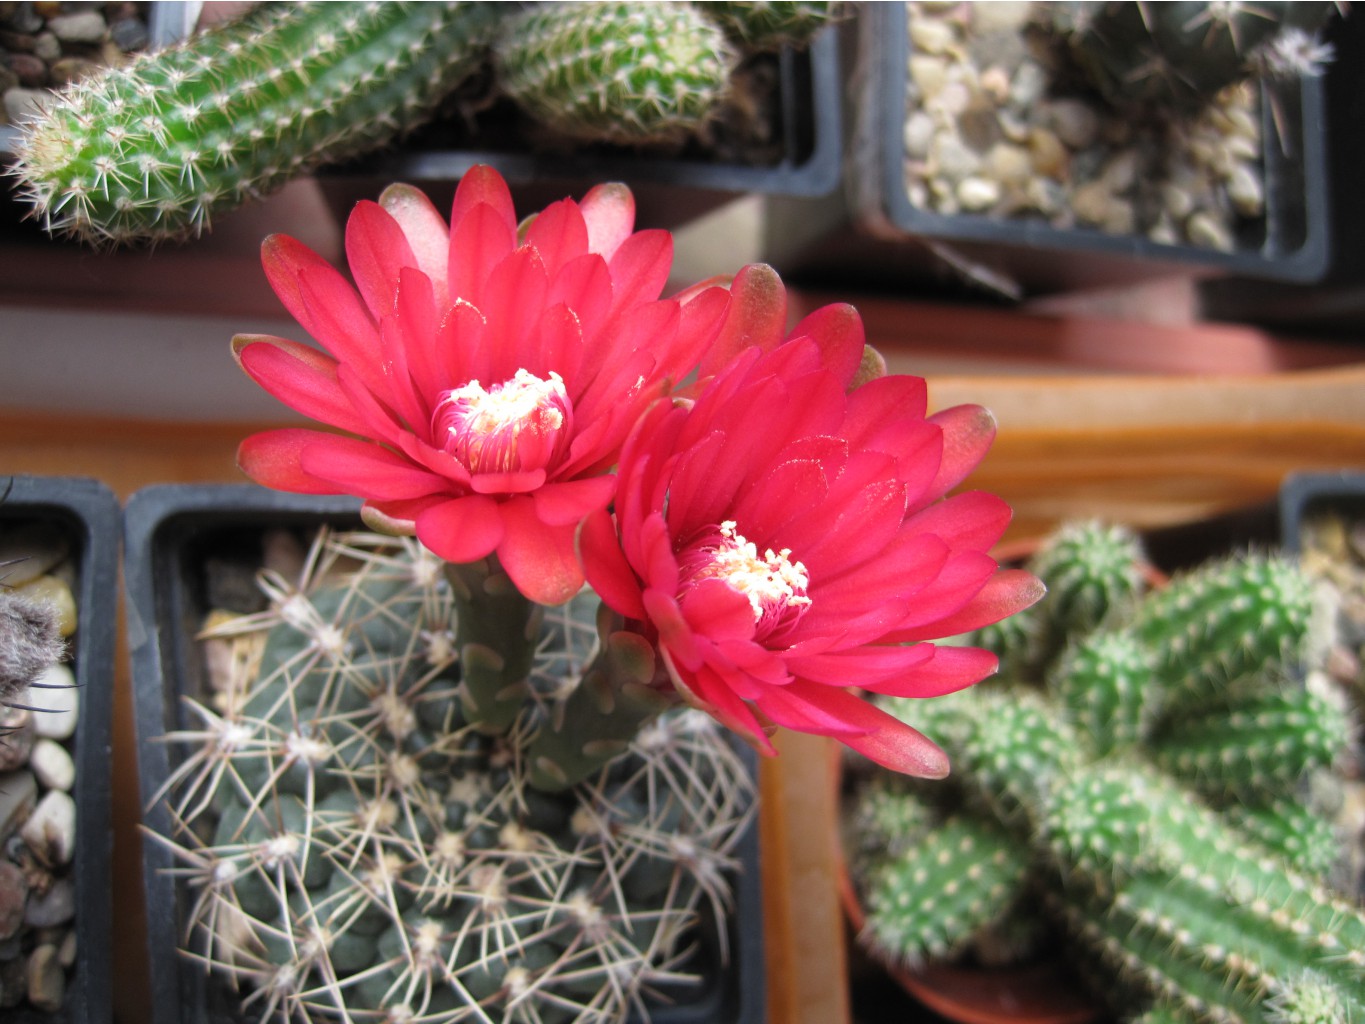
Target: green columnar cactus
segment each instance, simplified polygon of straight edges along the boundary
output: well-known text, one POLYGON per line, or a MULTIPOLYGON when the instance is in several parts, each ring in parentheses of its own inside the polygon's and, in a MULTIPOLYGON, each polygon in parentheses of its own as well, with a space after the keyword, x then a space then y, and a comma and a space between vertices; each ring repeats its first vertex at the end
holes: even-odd
MULTIPOLYGON (((1252 554, 1206 564, 1136 601, 1119 602, 1089 633, 1078 632, 1064 652, 1026 674, 998 679, 936 702, 887 701, 892 711, 931 730, 953 759, 950 787, 911 789, 901 798, 921 805, 898 814, 891 805, 897 789, 882 790, 874 819, 887 828, 902 820, 920 837, 930 821, 952 820, 927 866, 919 853, 927 841, 880 837, 849 862, 864 869, 870 916, 866 931, 886 958, 908 963, 970 944, 977 920, 956 907, 947 921, 924 922, 925 907, 947 909, 953 901, 909 889, 911 879, 939 887, 998 869, 961 834, 1004 828, 1027 863, 1000 901, 1033 907, 1041 890, 1051 919, 1111 970, 1110 989, 1142 992, 1174 1020, 1289 1021, 1337 1006, 1341 1022, 1365 1014, 1365 917, 1322 885, 1339 853, 1331 824, 1309 800, 1309 777, 1323 772, 1350 739, 1344 705, 1303 674, 1315 621, 1314 592, 1299 567, 1281 558, 1252 554)), ((1069 604, 1042 602, 1038 616, 1059 615, 1069 604)), ((1061 623, 1038 621, 1034 630, 1064 632, 1061 623)), ((855 810, 851 828, 867 817, 855 810)))
POLYGON ((244 993, 243 1008, 292 1020, 535 1021, 620 1020, 658 983, 678 981, 702 902, 726 902, 732 849, 753 815, 752 783, 742 762, 709 716, 691 711, 656 716, 611 766, 561 795, 532 788, 530 747, 542 730, 562 716, 566 694, 593 660, 599 632, 583 601, 547 610, 525 679, 523 711, 502 735, 490 735, 466 718, 455 595, 437 560, 413 541, 345 533, 324 538, 308 561, 319 569, 298 588, 273 581, 271 611, 218 624, 213 635, 237 638, 233 674, 212 699, 187 703, 201 725, 168 737, 186 751, 165 798, 178 829, 167 838, 194 893, 187 910, 196 956, 244 993))
POLYGON ((530 6, 507 25, 500 39, 497 56, 502 86, 524 109, 569 138, 624 143, 676 142, 699 128, 727 88, 735 55, 723 32, 691 3, 607 0, 587 3, 543 3, 530 6))
POLYGON ((1316 33, 1335 6, 1316 2, 1273 2, 1214 4, 1199 2, 1145 3, 1098 0, 1045 4, 1051 28, 1065 39, 1069 51, 1105 97, 1122 104, 1143 101, 1202 103, 1228 85, 1257 73, 1262 54, 1273 53, 1279 41, 1292 33, 1316 33))
POLYGON ((499 14, 491 3, 264 3, 243 19, 200 34, 180 44, 86 79, 57 96, 43 116, 23 129, 15 172, 45 229, 99 244, 182 239, 204 232, 212 215, 268 192, 314 167, 380 147, 428 118, 445 95, 476 68, 499 14))
POLYGON ((1277 664, 1297 665, 1310 641, 1316 604, 1313 584, 1293 562, 1277 556, 1227 560, 1202 572, 1189 574, 1152 593, 1141 605, 1131 625, 1157 657, 1157 675, 1163 690, 1163 714, 1171 718, 1182 717, 1205 707, 1221 705, 1245 679, 1254 682, 1277 664))

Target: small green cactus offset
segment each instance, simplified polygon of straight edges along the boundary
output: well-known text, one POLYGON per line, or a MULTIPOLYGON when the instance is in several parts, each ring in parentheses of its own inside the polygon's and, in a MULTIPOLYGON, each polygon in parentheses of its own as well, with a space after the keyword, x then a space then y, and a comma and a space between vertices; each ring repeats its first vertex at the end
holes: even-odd
POLYGON ((163 799, 176 826, 167 837, 191 894, 186 903, 193 954, 242 993, 242 1007, 263 1019, 516 1022, 620 1021, 660 984, 684 983, 702 906, 728 904, 735 849, 755 810, 750 772, 711 718, 693 710, 663 714, 641 729, 627 753, 564 794, 534 788, 531 746, 601 643, 591 594, 547 612, 527 679, 528 701, 503 735, 491 735, 464 714, 455 593, 436 559, 415 543, 359 534, 323 534, 309 559, 310 572, 296 585, 266 574, 270 610, 251 616, 219 617, 206 634, 235 652, 220 690, 186 703, 194 724, 168 737, 184 754, 163 799))
POLYGON ((1296 563, 1274 554, 1245 554, 1204 564, 1145 594, 1136 570, 1141 548, 1132 534, 1096 523, 1068 524, 1028 565, 1051 589, 1013 642, 1028 653, 1000 651, 1013 672, 922 708, 907 701, 886 704, 917 726, 928 723, 953 760, 947 787, 879 785, 867 790, 876 812, 858 811, 867 782, 855 779, 845 827, 851 867, 868 906, 864 942, 888 962, 910 964, 972 948, 1000 930, 973 894, 987 885, 993 909, 1036 907, 1034 929, 1061 928, 1093 965, 1108 972, 1116 1013, 1146 1013, 1154 1021, 1353 1021, 1365 1013, 1365 915, 1325 885, 1343 850, 1311 782, 1325 775, 1350 743, 1352 725, 1343 701, 1316 667, 1320 597, 1296 563), (871 820, 884 832, 866 843, 856 836, 871 820))

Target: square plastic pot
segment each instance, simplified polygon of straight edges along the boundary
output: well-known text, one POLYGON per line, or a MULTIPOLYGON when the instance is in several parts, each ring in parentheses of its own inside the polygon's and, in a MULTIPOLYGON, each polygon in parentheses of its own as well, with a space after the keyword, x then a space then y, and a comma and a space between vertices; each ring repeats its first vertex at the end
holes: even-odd
MULTIPOLYGON (((276 526, 306 531, 324 524, 351 529, 360 528, 359 503, 352 499, 285 494, 249 485, 159 485, 141 489, 130 498, 125 509, 125 577, 130 654, 133 668, 139 779, 144 808, 165 783, 173 767, 169 749, 155 738, 187 724, 181 697, 206 690, 205 669, 193 639, 208 608, 204 564, 207 557, 247 561, 258 551, 262 531, 276 526)), ((702 924, 695 970, 703 983, 669 992, 674 1003, 651 1009, 653 1024, 763 1024, 766 1004, 758 830, 751 826, 735 854, 742 866, 734 881, 734 909, 727 923, 729 961, 722 965, 717 944, 702 924)), ((243 1018, 231 992, 178 950, 185 928, 188 895, 168 872, 174 860, 164 846, 148 837, 143 844, 143 869, 148 911, 148 954, 154 1024, 234 1024, 243 1018)), ((170 822, 163 803, 147 808, 143 822, 151 832, 170 835, 170 822)))
POLYGON ((13 1024, 107 1024, 111 1019, 110 945, 114 938, 111 919, 111 721, 121 515, 115 495, 101 482, 82 478, 18 476, 0 480, 0 532, 23 524, 42 523, 58 526, 69 545, 78 572, 73 594, 77 604, 77 623, 70 660, 78 686, 79 716, 71 750, 76 771, 72 795, 77 811, 76 844, 72 868, 75 886, 77 962, 68 979, 63 1009, 53 1014, 26 1008, 0 1010, 0 1018, 13 1024))

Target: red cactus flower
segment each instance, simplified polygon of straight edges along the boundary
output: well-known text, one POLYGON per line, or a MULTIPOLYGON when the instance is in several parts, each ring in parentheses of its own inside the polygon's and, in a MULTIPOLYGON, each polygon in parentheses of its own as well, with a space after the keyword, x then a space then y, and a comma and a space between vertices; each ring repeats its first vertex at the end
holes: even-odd
POLYGON ((573 546, 577 524, 591 511, 608 507, 616 485, 610 470, 631 427, 648 405, 691 371, 714 336, 728 299, 720 287, 700 290, 686 301, 659 299, 671 265, 672 238, 665 230, 633 233, 634 199, 623 185, 598 186, 579 203, 567 199, 551 205, 519 230, 509 190, 495 170, 471 169, 458 186, 449 228, 425 195, 407 186, 393 186, 376 202, 360 202, 346 225, 346 252, 355 288, 327 262, 291 237, 273 236, 262 247, 267 279, 291 314, 325 350, 270 336, 238 336, 233 347, 244 370, 275 397, 307 416, 353 436, 294 427, 257 434, 240 445, 239 464, 250 477, 268 486, 301 493, 351 493, 364 499, 366 520, 376 528, 412 534, 448 562, 466 563, 494 554, 526 597, 549 605, 567 600, 584 582, 573 546))
POLYGON ((589 580, 606 603, 657 644, 672 682, 684 696, 771 754, 764 727, 769 723, 832 737, 895 771, 937 777, 947 773, 947 758, 930 740, 846 689, 913 697, 937 696, 969 685, 995 670, 996 657, 981 649, 924 643, 996 621, 1041 597, 1041 584, 1025 571, 1001 570, 988 552, 1011 518, 1005 502, 981 491, 944 496, 979 462, 994 436, 994 418, 978 407, 959 407, 926 417, 926 382, 910 376, 885 376, 850 390, 863 349, 861 322, 850 306, 830 306, 809 316, 779 345, 786 301, 774 274, 759 270, 737 279, 724 337, 746 345, 691 404, 660 402, 641 421, 623 448, 614 516, 597 510, 586 519, 579 539, 589 580))

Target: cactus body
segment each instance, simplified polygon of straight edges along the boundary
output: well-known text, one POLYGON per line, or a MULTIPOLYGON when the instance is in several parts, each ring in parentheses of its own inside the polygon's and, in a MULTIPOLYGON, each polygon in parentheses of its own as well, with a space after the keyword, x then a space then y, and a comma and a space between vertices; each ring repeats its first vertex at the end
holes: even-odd
POLYGON ((564 794, 542 793, 529 785, 534 738, 555 718, 599 640, 594 617, 582 602, 546 611, 534 660, 522 681, 528 699, 504 735, 490 735, 465 716, 455 594, 434 558, 415 543, 356 534, 328 538, 312 561, 351 569, 301 587, 275 587, 273 611, 220 627, 254 649, 214 705, 190 704, 205 726, 170 737, 189 746, 168 800, 181 827, 170 841, 197 892, 188 916, 197 956, 245 990, 243 1006, 291 1020, 378 1019, 550 1021, 622 1019, 652 985, 675 980, 702 902, 727 902, 731 852, 752 815, 752 784, 742 763, 709 716, 691 711, 656 717, 613 764, 564 794))
MULTIPOLYGON (((1315 595, 1303 570, 1283 559, 1254 554, 1207 563, 1138 601, 1124 600, 1074 634, 1065 649, 1020 678, 1003 678, 925 705, 887 700, 892 712, 932 730, 952 759, 956 802, 947 816, 993 818, 1028 858, 1027 878, 1043 893, 1047 919, 1064 927, 1079 949, 1109 972, 1104 989, 1131 999, 1115 1008, 1128 1013, 1150 1000, 1171 1021, 1350 1021, 1365 1013, 1365 915, 1323 887, 1340 853, 1331 824, 1310 804, 1309 782, 1347 746, 1351 725, 1341 702, 1304 669, 1315 619, 1315 595)), ((974 919, 943 898, 909 890, 909 880, 932 880, 942 890, 951 878, 982 877, 989 866, 958 839, 960 821, 934 846, 936 866, 923 865, 921 852, 937 841, 926 836, 891 852, 898 865, 868 874, 881 893, 869 913, 867 936, 914 935, 921 956, 981 940, 955 929, 974 919), (922 922, 925 909, 954 907, 950 921, 922 922), (904 906, 916 900, 919 911, 909 929, 904 906)), ((1069 601, 1036 605, 1037 629, 1064 636, 1069 601)), ((896 821, 891 791, 882 792, 878 821, 896 821)))
POLYGON ((803 46, 821 29, 839 17, 839 3, 826 0, 706 0, 695 4, 718 22, 729 37, 742 50, 748 52, 776 49, 784 45, 803 46))
POLYGON ((176 46, 87 79, 57 96, 43 116, 23 130, 17 174, 45 229, 96 243, 161 241, 195 236, 206 230, 213 215, 268 192, 315 167, 379 147, 428 118, 444 95, 476 68, 498 14, 488 3, 265 3, 241 21, 206 31, 176 46))
POLYGON ((1104 96, 1119 104, 1147 101, 1199 104, 1233 83, 1253 74, 1258 56, 1287 32, 1316 32, 1332 11, 1333 4, 1310 2, 1272 2, 1249 4, 1212 4, 1200 2, 1141 3, 1106 0, 1083 0, 1046 5, 1051 27, 1063 36, 1073 57, 1104 96))
POLYGON ((604 2, 535 4, 506 27, 497 54, 503 88, 535 117, 568 137, 624 143, 676 142, 703 124, 727 86, 734 55, 721 30, 690 4, 670 2, 604 2))

